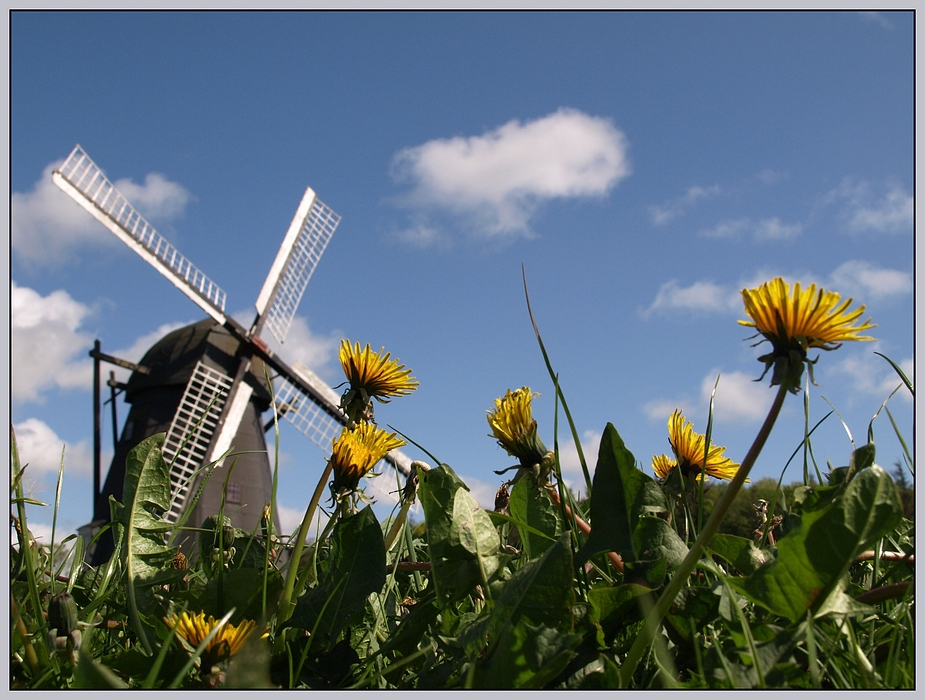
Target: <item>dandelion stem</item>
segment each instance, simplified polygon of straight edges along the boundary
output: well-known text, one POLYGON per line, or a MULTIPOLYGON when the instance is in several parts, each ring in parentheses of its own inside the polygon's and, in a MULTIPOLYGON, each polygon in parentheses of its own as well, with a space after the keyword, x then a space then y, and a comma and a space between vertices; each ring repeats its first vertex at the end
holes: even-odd
POLYGON ((706 524, 659 598, 651 615, 647 616, 644 629, 634 642, 620 670, 621 686, 628 687, 637 667, 669 608, 703 555, 708 544, 717 530, 733 501, 740 490, 765 443, 779 414, 788 390, 788 382, 781 383, 768 414, 754 441, 735 476, 716 506, 706 524))
POLYGON ((296 536, 296 541, 292 551, 287 572, 284 589, 281 595, 277 618, 278 623, 286 621, 291 615, 295 606, 292 600, 301 555, 314 514, 332 472, 333 465, 332 461, 328 461, 326 467, 319 480, 302 522, 296 536))

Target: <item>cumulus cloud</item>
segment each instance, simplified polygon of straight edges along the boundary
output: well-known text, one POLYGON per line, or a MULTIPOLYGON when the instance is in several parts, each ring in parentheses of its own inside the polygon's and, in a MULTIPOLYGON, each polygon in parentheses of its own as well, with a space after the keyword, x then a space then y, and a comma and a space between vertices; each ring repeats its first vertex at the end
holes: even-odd
POLYGON ((342 332, 336 330, 328 335, 316 334, 310 330, 307 319, 302 316, 294 316, 285 343, 285 351, 271 334, 266 334, 266 339, 271 349, 287 358, 289 362, 300 361, 320 376, 324 377, 330 374, 330 361, 337 355, 340 341, 343 336, 342 332))
POLYGON ((652 304, 646 309, 641 312, 644 318, 656 312, 680 311, 697 311, 704 312, 727 311, 738 307, 741 303, 738 290, 732 290, 709 281, 698 281, 686 287, 681 287, 677 280, 671 280, 661 285, 652 304))
MULTIPOLYGON (((569 489, 576 493, 586 490, 586 486, 577 449, 574 442, 570 440, 559 444, 559 459, 564 478, 569 489)), ((587 430, 582 433, 580 440, 581 447, 589 472, 593 475, 602 437, 602 433, 592 430, 587 430)))
POLYGON ((764 219, 755 222, 746 217, 724 221, 711 228, 700 231, 702 237, 730 239, 745 235, 750 235, 757 241, 769 240, 783 240, 795 238, 802 232, 802 225, 798 223, 792 224, 785 224, 776 217, 764 219))
POLYGON ((900 233, 911 232, 914 221, 914 197, 906 192, 902 187, 894 184, 887 187, 876 187, 869 182, 861 181, 848 177, 842 180, 839 186, 828 192, 821 200, 820 207, 835 206, 839 208, 839 216, 845 222, 846 230, 853 234, 874 233, 900 233))
POLYGON ((759 172, 755 177, 765 185, 773 185, 788 178, 788 174, 783 171, 776 171, 769 168, 765 168, 759 172))
POLYGON ((894 188, 870 206, 861 206, 855 210, 849 222, 849 228, 855 232, 873 231, 878 232, 894 232, 911 230, 914 219, 914 198, 899 188, 894 188))
POLYGON ((891 30, 894 28, 893 24, 886 19, 881 12, 873 11, 862 11, 858 13, 865 21, 876 23, 884 29, 891 30))
MULTIPOLYGON (((280 521, 281 532, 285 535, 294 534, 298 529, 305 515, 305 507, 290 508, 277 502, 277 511, 280 521)), ((329 519, 321 509, 317 508, 310 531, 309 539, 313 538, 315 534, 323 530, 329 519)))
POLYGON ((22 464, 29 464, 25 473, 33 478, 48 477, 53 483, 56 478, 64 449, 64 466, 66 474, 88 478, 92 472, 93 459, 92 452, 85 441, 70 443, 61 438, 44 422, 35 418, 29 418, 13 426, 18 450, 22 464))
POLYGON ((653 225, 662 225, 683 215, 699 201, 717 196, 722 191, 719 185, 704 187, 695 185, 691 187, 681 196, 659 205, 650 205, 649 210, 653 225))
MULTIPOLYGON (((64 161, 57 161, 47 166, 31 191, 25 193, 13 192, 10 198, 11 247, 21 263, 34 267, 60 265, 90 247, 118 244, 113 235, 52 182, 51 173, 64 161)), ((113 185, 146 217, 156 219, 173 219, 181 216, 192 197, 186 189, 155 172, 146 176, 144 184, 139 185, 128 179, 116 180, 113 185)))
POLYGON ((843 263, 830 276, 832 288, 837 289, 842 296, 849 296, 860 300, 877 299, 908 294, 914 290, 914 281, 911 273, 881 268, 864 260, 854 260, 843 263))
POLYGON ((774 217, 769 219, 764 219, 760 221, 755 225, 754 234, 756 240, 780 240, 791 239, 799 235, 802 231, 802 227, 799 223, 793 224, 783 224, 778 217, 774 217))
POLYGON ((766 382, 755 382, 758 374, 752 375, 739 371, 723 372, 715 367, 702 378, 698 396, 692 397, 688 395, 672 398, 651 400, 643 406, 643 411, 651 421, 667 421, 674 409, 680 409, 687 417, 695 422, 698 416, 702 416, 701 420, 704 424, 699 431, 705 430, 711 395, 716 387, 713 410, 714 421, 724 423, 758 423, 766 417, 774 392, 768 392, 766 382))
MULTIPOLYGON (((831 364, 830 372, 846 376, 851 383, 855 393, 861 393, 884 401, 896 387, 902 384, 902 380, 891 366, 882 358, 869 351, 845 355, 836 362, 831 364)), ((914 358, 910 357, 895 361, 914 385, 914 358)), ((905 388, 901 388, 897 394, 903 401, 911 403, 912 397, 905 388)), ((874 349, 881 351, 878 343, 874 349)))
POLYGON ((411 190, 397 200, 398 204, 416 212, 416 224, 403 235, 419 244, 431 242, 435 235, 427 213, 447 213, 462 220, 481 236, 491 238, 531 235, 529 224, 539 205, 550 199, 573 197, 602 196, 630 173, 627 138, 607 119, 588 115, 573 109, 562 108, 551 114, 530 122, 514 120, 479 136, 437 139, 398 152, 393 159, 392 174, 397 182, 411 184, 411 190))
POLYGON ((747 218, 738 218, 724 221, 709 229, 700 230, 699 235, 709 238, 716 238, 729 239, 736 238, 746 232, 751 228, 751 221, 747 218))
POLYGON ((16 370, 11 373, 11 398, 14 402, 41 401, 41 392, 56 386, 63 388, 88 388, 92 380, 92 362, 85 355, 92 344, 92 336, 80 331, 81 323, 91 311, 89 307, 75 300, 64 290, 55 291, 44 297, 32 289, 18 286, 13 280, 11 286, 11 366, 16 370))

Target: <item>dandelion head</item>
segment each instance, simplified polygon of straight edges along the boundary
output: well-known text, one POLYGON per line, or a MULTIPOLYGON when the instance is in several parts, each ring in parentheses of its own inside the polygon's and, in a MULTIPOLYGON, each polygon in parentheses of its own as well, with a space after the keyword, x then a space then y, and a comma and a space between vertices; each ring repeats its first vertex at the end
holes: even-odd
POLYGON ((339 354, 340 361, 349 385, 341 400, 341 407, 352 421, 371 421, 373 417, 372 398, 382 403, 388 403, 390 397, 411 394, 420 384, 411 375, 412 369, 407 369, 382 348, 377 352, 372 352, 368 343, 363 350, 358 342, 352 345, 346 338, 341 343, 339 354))
POLYGON ((771 386, 787 383, 787 388, 794 393, 799 392, 804 365, 808 367, 812 382, 812 367, 816 360, 811 360, 806 356, 811 347, 828 351, 838 348, 844 341, 871 341, 875 339, 860 333, 876 326, 869 319, 860 323, 865 305, 849 311, 853 299, 842 300, 840 294, 819 288, 814 283, 804 290, 798 281, 791 288, 782 278, 778 277, 754 289, 742 289, 742 294, 746 311, 751 320, 739 320, 740 325, 755 328, 760 335, 772 344, 772 351, 758 359, 765 363, 765 373, 773 368, 771 386))
POLYGON ((547 451, 538 435, 536 422, 532 416, 531 401, 540 394, 532 392, 528 386, 513 391, 508 390, 505 396, 494 400, 495 408, 488 410, 487 420, 492 431, 490 436, 495 438, 500 446, 520 461, 522 466, 530 466, 541 463, 547 451))

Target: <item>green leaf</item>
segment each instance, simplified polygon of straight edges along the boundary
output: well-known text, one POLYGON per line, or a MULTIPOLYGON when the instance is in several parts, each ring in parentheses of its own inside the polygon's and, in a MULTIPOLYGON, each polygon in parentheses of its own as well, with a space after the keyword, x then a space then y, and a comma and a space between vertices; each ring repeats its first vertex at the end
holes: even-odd
POLYGON ((318 585, 298 599, 294 613, 285 624, 308 630, 316 641, 321 642, 325 649, 330 649, 355 612, 363 609, 370 594, 381 590, 386 578, 385 549, 381 528, 371 508, 367 506, 362 511, 342 520, 335 526, 331 536, 331 554, 323 563, 318 585))
POLYGON ((860 472, 833 501, 809 512, 804 511, 800 525, 779 540, 776 559, 761 567, 742 584, 730 581, 753 601, 795 622, 800 620, 809 608, 818 613, 831 593, 842 586, 843 578, 855 556, 895 527, 902 520, 902 507, 896 486, 881 467, 874 465, 860 472))
POLYGON ((471 657, 492 645, 507 625, 516 624, 523 619, 553 627, 572 627, 571 608, 575 602, 572 588, 573 568, 569 535, 564 533, 540 558, 529 562, 517 571, 506 581, 489 614, 479 619, 460 634, 459 640, 471 657))
POLYGON ((529 559, 533 559, 544 553, 564 531, 560 510, 555 505, 545 489, 538 488, 529 477, 518 480, 511 491, 509 508, 513 520, 526 524, 530 529, 522 527, 518 528, 525 556, 529 559), (534 530, 547 536, 538 535, 534 530))
POLYGON ((474 585, 485 584, 498 570, 506 557, 499 555, 500 538, 488 514, 482 510, 465 485, 447 464, 421 474, 418 491, 427 524, 427 538, 433 577, 438 603, 441 607, 470 593, 474 585))
POLYGON ((78 654, 78 659, 70 687, 77 689, 124 689, 128 687, 111 669, 99 663, 93 659, 89 651, 93 645, 93 638, 96 632, 92 626, 83 631, 81 647, 85 650, 78 654))
POLYGON ((638 559, 633 534, 641 517, 668 513, 668 508, 663 492, 655 481, 636 467, 635 460, 612 424, 608 423, 602 437, 597 465, 594 473, 592 495, 590 501, 591 531, 589 537, 576 556, 576 562, 581 564, 595 554, 605 551, 616 551, 627 563, 638 559))
POLYGON ((743 574, 750 575, 762 565, 768 561, 768 554, 756 547, 753 540, 729 534, 718 533, 713 536, 708 546, 709 550, 726 561, 743 574))
POLYGON ((643 618, 640 606, 640 598, 653 592, 651 588, 633 583, 627 583, 619 586, 596 587, 587 592, 587 599, 591 606, 590 621, 600 626, 599 639, 600 646, 604 646, 613 639, 616 633, 627 625, 643 618))
POLYGON ((575 650, 582 641, 581 635, 563 633, 555 628, 532 625, 524 619, 519 624, 507 627, 502 634, 495 651, 486 664, 478 667, 473 679, 473 687, 493 689, 541 688, 560 674, 575 655, 575 650))
MULTIPOLYGON (((248 568, 240 568, 224 572, 222 579, 221 598, 219 594, 219 582, 215 579, 210 579, 191 602, 190 608, 200 610, 218 619, 230 609, 235 607, 236 613, 231 622, 236 625, 245 619, 254 620, 260 619, 263 613, 262 596, 264 581, 264 572, 248 568)), ((279 571, 271 567, 267 572, 267 614, 271 614, 275 611, 283 584, 283 578, 279 571)))
POLYGON ((162 519, 161 514, 169 509, 171 497, 169 469, 162 456, 161 449, 166 434, 159 433, 144 440, 131 450, 126 459, 126 467, 121 504, 110 497, 113 525, 122 538, 121 558, 125 563, 127 578, 126 582, 132 622, 143 648, 150 654, 151 650, 140 619, 139 610, 148 607, 152 601, 152 587, 179 580, 183 576, 183 572, 169 566, 178 548, 166 546, 164 532, 174 526, 162 519))

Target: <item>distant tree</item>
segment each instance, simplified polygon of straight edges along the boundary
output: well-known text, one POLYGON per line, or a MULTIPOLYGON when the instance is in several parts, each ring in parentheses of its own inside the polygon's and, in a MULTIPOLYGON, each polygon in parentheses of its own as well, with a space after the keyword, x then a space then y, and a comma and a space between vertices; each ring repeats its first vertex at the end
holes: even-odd
POLYGON ((914 520, 915 499, 914 492, 914 482, 909 481, 907 475, 906 470, 901 462, 897 459, 892 474, 894 482, 898 488, 903 508, 904 517, 909 520, 914 520))

